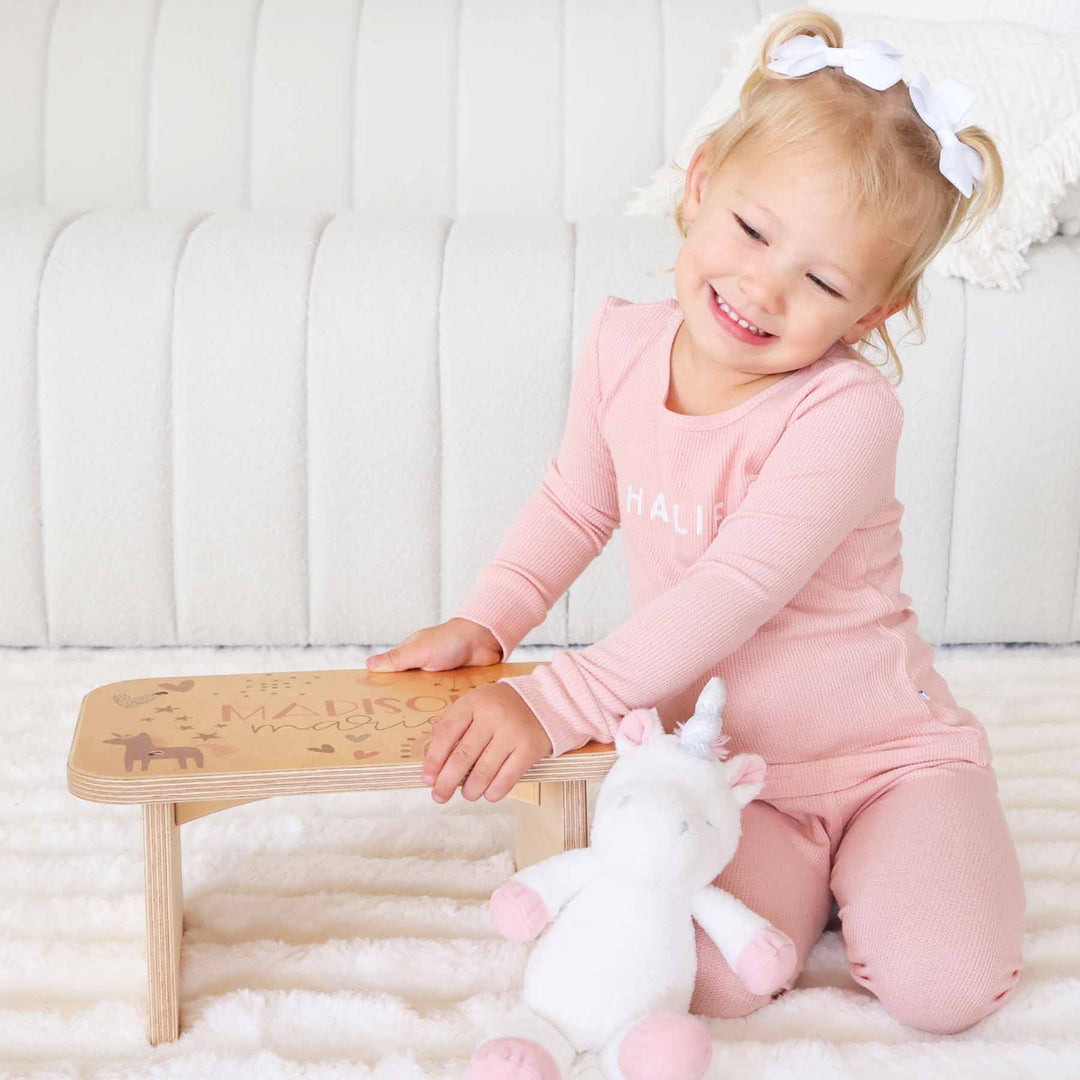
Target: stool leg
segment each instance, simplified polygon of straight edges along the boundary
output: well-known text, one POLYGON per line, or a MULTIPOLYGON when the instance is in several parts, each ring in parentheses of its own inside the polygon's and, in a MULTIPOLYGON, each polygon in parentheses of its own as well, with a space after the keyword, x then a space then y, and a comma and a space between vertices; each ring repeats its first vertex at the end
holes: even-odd
POLYGON ((589 846, 586 780, 564 781, 539 782, 539 805, 517 800, 513 805, 515 820, 515 872, 568 849, 589 846))
POLYGON ((179 972, 183 914, 183 906, 179 828, 173 803, 143 804, 143 825, 147 959, 148 963, 148 1038, 152 1045, 177 1039, 179 1031, 179 972))

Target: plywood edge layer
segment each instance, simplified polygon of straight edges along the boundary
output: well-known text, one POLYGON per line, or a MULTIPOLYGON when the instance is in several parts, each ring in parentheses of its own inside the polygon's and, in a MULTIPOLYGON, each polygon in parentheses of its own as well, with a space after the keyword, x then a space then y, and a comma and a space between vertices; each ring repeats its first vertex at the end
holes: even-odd
MULTIPOLYGON (((420 763, 408 766, 395 766, 388 769, 375 766, 293 770, 131 779, 101 777, 85 773, 69 765, 67 772, 69 790, 78 797, 92 801, 114 803, 178 802, 223 799, 251 799, 289 794, 324 793, 343 791, 424 788, 420 763)), ((618 758, 614 748, 609 752, 598 752, 576 758, 550 759, 531 766, 520 778, 519 783, 597 779, 605 776, 618 758)))

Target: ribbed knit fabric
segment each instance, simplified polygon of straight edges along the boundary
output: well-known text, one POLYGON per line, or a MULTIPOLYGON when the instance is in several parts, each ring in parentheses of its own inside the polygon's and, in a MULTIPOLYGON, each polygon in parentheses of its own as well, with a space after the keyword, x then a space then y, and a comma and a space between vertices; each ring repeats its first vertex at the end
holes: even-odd
MULTIPOLYGON (((852 979, 877 996, 890 1014, 906 1025, 941 1034, 966 1030, 1013 998, 1023 966, 1026 905, 1022 869, 998 793, 993 769, 949 759, 888 770, 842 790, 774 801, 754 800, 742 810, 740 840, 733 859, 713 882, 791 937, 796 947, 798 967, 787 986, 793 986, 827 922, 834 895, 838 904, 844 946, 852 979)), ((770 1002, 770 995, 754 995, 740 982, 715 943, 694 923, 697 969, 691 1013, 727 1018, 747 1015, 770 1002)))
POLYGON ((883 374, 840 340, 817 360, 720 414, 686 415, 667 409, 671 349, 683 315, 676 299, 641 305, 610 295, 596 308, 574 370, 564 438, 538 489, 524 505, 456 616, 474 620, 494 633, 506 659, 621 526, 634 614, 615 631, 584 649, 563 651, 528 675, 505 678, 535 713, 559 755, 593 740, 612 743, 620 720, 631 709, 656 706, 667 729, 692 714, 697 694, 712 675, 724 677, 727 695, 723 719, 730 754, 758 752, 769 765, 761 798, 834 790, 895 765, 945 757, 990 764, 987 734, 970 711, 959 707, 933 664, 933 651, 916 632, 917 618, 901 588, 901 506, 894 494, 896 455, 904 417, 901 399, 883 374))

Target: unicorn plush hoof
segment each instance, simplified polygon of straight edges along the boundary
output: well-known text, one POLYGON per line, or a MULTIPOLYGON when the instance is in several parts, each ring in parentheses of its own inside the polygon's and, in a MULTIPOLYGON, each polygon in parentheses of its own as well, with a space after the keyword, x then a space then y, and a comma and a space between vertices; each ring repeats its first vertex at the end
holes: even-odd
POLYGON ((708 1068, 712 1054, 712 1041, 703 1023, 689 1014, 667 1011, 652 1015, 635 1023, 621 1040, 618 1056, 618 1067, 625 1080, 700 1080, 708 1068))
POLYGON ((764 928, 745 945, 738 958, 736 973, 747 988, 756 995, 771 994, 780 988, 794 974, 797 967, 797 956, 794 944, 789 937, 772 926, 764 928))
POLYGON ((532 1040, 519 1037, 504 1037, 487 1041, 476 1049, 462 1080, 562 1080, 562 1074, 548 1051, 532 1040))

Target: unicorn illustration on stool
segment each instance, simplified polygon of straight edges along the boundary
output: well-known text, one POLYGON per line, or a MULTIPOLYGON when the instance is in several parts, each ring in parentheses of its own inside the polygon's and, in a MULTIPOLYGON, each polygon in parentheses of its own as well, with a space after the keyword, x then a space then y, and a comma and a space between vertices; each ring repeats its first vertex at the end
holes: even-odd
POLYGON ((186 769, 188 756, 192 757, 198 767, 202 768, 204 763, 202 751, 198 748, 190 746, 156 747, 147 732, 142 732, 134 736, 125 736, 114 733, 115 737, 103 740, 105 743, 125 745, 126 749, 124 762, 126 771, 131 772, 135 761, 141 761, 143 771, 147 771, 150 758, 172 758, 178 761, 181 768, 186 769))

